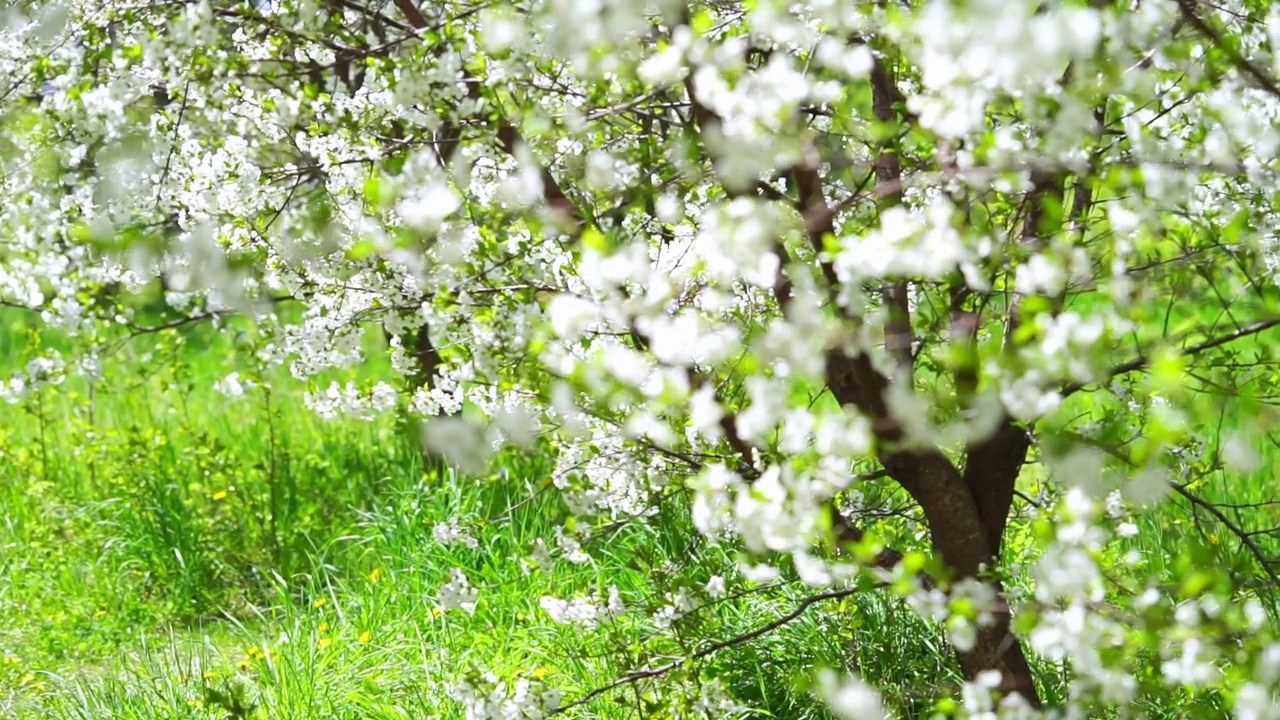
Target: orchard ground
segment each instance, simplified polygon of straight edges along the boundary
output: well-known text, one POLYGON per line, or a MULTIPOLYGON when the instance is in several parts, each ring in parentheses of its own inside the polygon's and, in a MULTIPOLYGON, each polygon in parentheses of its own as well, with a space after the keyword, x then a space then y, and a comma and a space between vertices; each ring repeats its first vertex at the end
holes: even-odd
MULTIPOLYGON (((618 589, 634 606, 655 573, 680 574, 696 582, 737 572, 737 558, 702 543, 678 501, 657 524, 624 525, 583 564, 557 562, 542 569, 531 555, 536 540, 553 538, 567 514, 554 494, 538 492, 551 467, 547 457, 504 454, 489 475, 450 483, 423 468, 419 445, 394 418, 323 420, 304 405, 301 386, 280 366, 261 376, 251 363, 254 328, 225 332, 194 323, 121 341, 102 361, 101 379, 91 385, 76 374, 2 411, 0 448, 0 718, 455 718, 463 711, 450 695, 451 684, 469 670, 494 672, 501 680, 544 679, 571 701, 624 675, 625 639, 606 622, 587 634, 552 622, 539 599, 618 589), (440 610, 437 597, 459 567, 477 589, 476 610, 440 610), (441 527, 460 516, 473 542, 441 543, 441 527), (232 397, 214 387, 237 367, 243 395, 232 397)), ((812 607, 775 631, 715 653, 711 664, 730 696, 762 718, 826 718, 826 704, 810 691, 815 667, 849 669, 884 689, 890 710, 905 717, 929 717, 959 685, 959 674, 942 633, 888 593, 870 591, 812 607)), ((1135 532, 1115 552, 1135 551, 1183 590, 1223 579, 1233 567, 1250 574, 1248 557, 1219 524, 1175 499, 1135 519, 1135 532)), ((787 615, 809 594, 795 579, 786 578, 686 616, 676 638, 731 638, 787 615)), ((50 347, 71 361, 83 347, 41 328, 29 313, 0 311, 0 374, 7 376, 50 347)), ((660 686, 636 683, 572 709, 568 717, 662 717, 660 686)), ((1280 460, 1273 448, 1255 472, 1206 477, 1196 489, 1241 504, 1262 503, 1280 460)), ((1174 692, 1144 708, 1154 717, 1213 717, 1227 712, 1222 697, 1174 692)), ((1015 519, 1006 554, 1014 592, 1026 591, 1034 522, 1015 519)), ((1262 504, 1229 512, 1246 526, 1280 527, 1280 505, 1262 504)), ((1062 694, 1067 671, 1037 661, 1038 677, 1050 702, 1062 694)), ((879 528, 919 547, 921 527, 900 517, 886 517, 879 528)), ((1027 467, 1020 482, 1027 497, 1036 497, 1039 468, 1027 467)), ((1276 589, 1258 580, 1252 590, 1275 613, 1276 589)), ((393 380, 389 369, 371 363, 358 372, 393 380)))

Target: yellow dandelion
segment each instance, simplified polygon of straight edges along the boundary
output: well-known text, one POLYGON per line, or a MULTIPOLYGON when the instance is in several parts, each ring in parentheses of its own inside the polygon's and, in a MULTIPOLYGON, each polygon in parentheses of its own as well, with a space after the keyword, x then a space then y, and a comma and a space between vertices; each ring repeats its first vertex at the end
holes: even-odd
POLYGON ((319 598, 313 602, 313 607, 316 609, 320 609, 324 607, 328 602, 326 598, 319 598))
POLYGON ((368 643, 371 639, 371 632, 367 630, 361 633, 358 639, 359 642, 363 644, 368 643))
POLYGON ((440 617, 442 614, 442 610, 438 607, 433 607, 431 611, 434 618, 435 617, 440 617))
POLYGON ((317 645, 320 650, 325 650, 332 644, 332 640, 328 637, 324 637, 318 641, 317 645))
POLYGON ((246 650, 246 655, 251 659, 263 656, 263 652, 261 648, 257 645, 253 645, 246 650))
POLYGON ((318 627, 319 632, 323 633, 327 632, 330 628, 330 624, 327 622, 322 622, 318 627))
POLYGON ((535 668, 532 674, 536 679, 540 680, 544 679, 548 672, 544 667, 535 668))
POLYGON ((520 612, 521 613, 517 613, 516 617, 517 621, 523 621, 526 619, 526 615, 524 613, 520 612))
POLYGON ((377 583, 383 574, 383 570, 379 567, 375 568, 369 573, 368 578, 371 583, 377 583))
POLYGON ((227 498, 229 493, 225 490, 220 490, 213 493, 211 499, 215 502, 223 500, 227 498))

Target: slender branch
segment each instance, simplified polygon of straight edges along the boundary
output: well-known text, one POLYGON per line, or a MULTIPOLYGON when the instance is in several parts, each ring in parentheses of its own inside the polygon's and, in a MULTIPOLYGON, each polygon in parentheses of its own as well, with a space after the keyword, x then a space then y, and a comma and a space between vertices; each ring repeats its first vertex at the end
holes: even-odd
POLYGON ((683 666, 690 661, 703 658, 725 649, 748 642, 778 629, 800 617, 809 607, 826 600, 842 598, 861 592, 865 588, 848 588, 815 594, 804 599, 790 612, 766 624, 744 633, 714 643, 683 658, 655 667, 630 672, 608 684, 601 686, 570 702, 556 708, 550 714, 560 714, 589 702, 613 690, 630 685, 643 680, 664 675, 683 666))
MULTIPOLYGON (((1255 335, 1280 325, 1280 318, 1272 318, 1266 320, 1258 321, 1221 336, 1204 341, 1180 350, 1180 354, 1190 356, 1217 347, 1221 346, 1242 338, 1255 335)), ((1124 374, 1144 369, 1150 365, 1152 359, 1145 354, 1113 367, 1107 371, 1107 380, 1124 374)), ((1064 398, 1083 389, 1088 384, 1082 383, 1070 383, 1059 392, 1064 398)))
POLYGON ((1169 482, 1171 487, 1196 507, 1202 508, 1216 519, 1233 534, 1237 537, 1276 586, 1280 588, 1280 575, 1273 567, 1273 560, 1269 559, 1254 539, 1253 534, 1245 530, 1229 518, 1224 512, 1211 502, 1194 493, 1184 486, 1174 482, 1169 482))
POLYGON ((411 26, 416 30, 420 31, 426 28, 428 24, 425 18, 412 0, 393 0, 395 5, 405 16, 411 26))
POLYGON ((1176 0, 1183 15, 1195 28, 1209 39, 1215 46, 1226 54, 1228 58, 1237 69, 1254 79, 1260 87, 1280 100, 1280 85, 1264 71, 1240 53, 1238 49, 1225 41, 1224 37, 1195 11, 1196 0, 1176 0))

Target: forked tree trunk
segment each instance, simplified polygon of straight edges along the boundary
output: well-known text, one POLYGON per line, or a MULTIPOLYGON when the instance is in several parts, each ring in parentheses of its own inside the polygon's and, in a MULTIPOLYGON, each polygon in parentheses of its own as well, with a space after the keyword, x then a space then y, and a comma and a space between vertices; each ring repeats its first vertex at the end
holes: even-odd
MULTIPOLYGON (((1018 474, 1030 443, 1024 431, 1007 419, 993 436, 968 447, 966 469, 962 474, 942 453, 932 449, 886 453, 882 459, 890 473, 920 505, 930 528, 932 546, 956 580, 982 578, 1003 598, 1003 588, 995 578, 981 576, 998 561, 1018 474)), ((1003 611, 997 613, 993 624, 979 630, 974 648, 957 654, 966 680, 974 680, 980 673, 993 669, 1001 672, 1001 691, 1020 695, 1033 707, 1041 706, 1030 666, 1020 640, 1011 631, 1011 616, 1002 600, 1003 611)))
MULTIPOLYGON (((866 355, 833 350, 826 355, 828 385, 841 404, 850 404, 872 419, 880 449, 880 460, 892 477, 909 492, 923 510, 930 528, 933 547, 957 580, 979 577, 983 569, 993 567, 998 558, 1017 477, 1030 445, 1026 432, 1005 416, 992 436, 968 444, 963 473, 939 449, 903 445, 904 432, 888 408, 887 391, 892 380, 876 369, 866 355)), ((980 629, 975 647, 959 656, 964 675, 969 681, 985 670, 1000 670, 1003 690, 1021 695, 1034 707, 1040 704, 1026 656, 1019 641, 1010 633, 1011 617, 1004 611, 993 626, 980 629)), ((911 386, 914 365, 912 324, 906 281, 884 282, 880 297, 889 317, 885 327, 885 347, 896 366, 897 380, 911 386)), ((874 115, 881 123, 905 123, 905 97, 897 86, 892 62, 879 57, 870 71, 874 115)), ((901 203, 902 170, 897 136, 883 141, 874 165, 881 208, 901 203)), ((831 223, 821 181, 814 179, 798 190, 805 212, 825 220, 811 228, 815 250, 820 250, 825 234, 838 235, 831 223)), ((956 289, 951 300, 956 342, 967 342, 975 354, 977 316, 963 311, 966 290, 956 289)), ((976 365, 959 370, 954 380, 962 401, 968 402, 977 383, 976 365)), ((1052 183, 1042 177, 1033 193, 1035 220, 1028 220, 1025 232, 1030 237, 1038 231, 1042 192, 1052 183)), ((1016 326, 1016 313, 1010 313, 1010 327, 1016 326)))
MULTIPOLYGON (((981 575, 998 561, 1017 479, 1031 443, 1025 431, 1006 416, 993 434, 966 446, 966 463, 962 472, 938 448, 904 445, 905 433, 889 411, 885 397, 890 380, 875 369, 865 354, 851 356, 839 350, 830 350, 826 357, 828 387, 837 399, 871 418, 880 447, 879 458, 889 475, 905 489, 921 507, 930 529, 932 547, 952 575, 951 581, 973 578, 996 582, 981 575)), ((1000 670, 1003 691, 1021 695, 1031 706, 1041 705, 1027 658, 1019 640, 1011 632, 1011 617, 1007 611, 996 614, 996 623, 980 629, 974 648, 957 654, 966 680, 972 680, 985 670, 1000 670)))

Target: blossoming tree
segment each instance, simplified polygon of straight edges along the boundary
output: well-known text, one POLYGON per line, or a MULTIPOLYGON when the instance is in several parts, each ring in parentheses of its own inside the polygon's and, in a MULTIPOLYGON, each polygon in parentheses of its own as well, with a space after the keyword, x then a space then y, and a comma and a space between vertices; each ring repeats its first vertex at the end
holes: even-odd
MULTIPOLYGON (((1218 688, 1243 717, 1263 717, 1280 674, 1280 646, 1269 644, 1264 607, 1218 585, 1165 591, 1154 565, 1143 588, 1112 585, 1103 549, 1136 526, 1115 522, 1171 493, 1231 530, 1257 576, 1275 580, 1274 547, 1189 487, 1192 478, 1256 461, 1255 436, 1211 420, 1229 412, 1260 434, 1273 427, 1276 241, 1280 14, 1253 0, 799 2, 528 0, 513 3, 325 0, 66 1, 10 3, 0 24, 1 302, 99 342, 152 329, 136 320, 129 296, 159 282, 175 324, 251 315, 267 335, 259 361, 288 364, 320 414, 401 412, 420 421, 426 448, 462 470, 480 470, 496 446, 534 447, 557 458, 553 485, 577 519, 547 554, 582 562, 594 528, 650 519, 664 503, 686 502, 701 533, 752 558, 733 585, 793 574, 816 593, 799 609, 887 582, 948 630, 966 680, 965 712, 1035 712, 1043 701, 1029 655, 1071 669, 1067 706, 1078 715, 1129 704, 1166 684, 1218 688), (367 327, 380 327, 403 387, 320 384, 324 371, 362 363, 367 327), (1038 517, 1030 596, 1012 598, 1002 562, 1011 518, 1038 517), (871 486, 899 493, 912 527, 896 550, 856 498, 871 486), (305 308, 296 323, 273 311, 285 299, 305 308)), ((648 682, 748 638, 708 641, 677 661, 644 660, 632 673, 576 699, 526 687, 509 698, 474 680, 460 694, 473 717, 557 714, 623 685, 648 682)), ((590 623, 625 607, 614 597, 542 600, 557 621, 590 623)), ((855 679, 826 678, 834 712, 871 718, 881 702, 855 679)), ((63 358, 48 355, 0 385, 12 402, 64 373, 63 358)), ((653 624, 666 627, 698 602, 681 589, 653 624)), ((476 589, 460 571, 442 594, 474 609, 476 589)), ((1121 563, 1140 578, 1148 566, 1132 556, 1121 563)), ((697 592, 723 595, 725 579, 697 592)))

